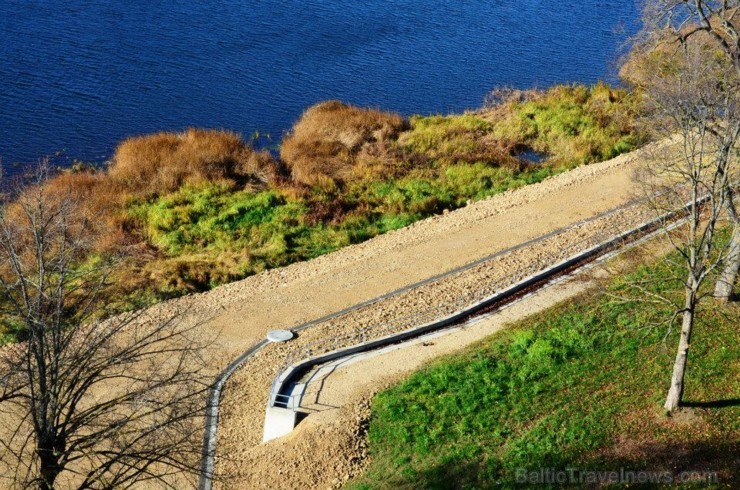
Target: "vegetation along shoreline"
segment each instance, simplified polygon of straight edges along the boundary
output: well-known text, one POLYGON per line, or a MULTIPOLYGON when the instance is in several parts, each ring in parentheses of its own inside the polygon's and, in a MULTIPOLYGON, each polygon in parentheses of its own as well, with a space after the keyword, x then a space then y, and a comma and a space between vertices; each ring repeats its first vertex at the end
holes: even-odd
MULTIPOLYGON (((271 268, 309 259, 485 197, 539 181, 574 166, 605 160, 643 144, 647 138, 637 127, 638 100, 630 91, 599 84, 589 87, 581 85, 562 85, 539 91, 499 91, 484 108, 462 114, 402 117, 396 114, 329 101, 308 108, 282 142, 279 157, 256 149, 238 134, 221 130, 189 129, 181 133, 164 132, 128 138, 119 144, 109 164, 103 170, 81 165, 60 172, 43 184, 46 193, 57 196, 70 192, 83 204, 83 212, 97 228, 93 257, 115 254, 125 257, 114 274, 116 309, 127 310, 195 291, 202 291, 271 268), (535 154, 541 161, 530 161, 535 154)), ((13 325, 6 325, 3 334, 13 338, 13 325)))

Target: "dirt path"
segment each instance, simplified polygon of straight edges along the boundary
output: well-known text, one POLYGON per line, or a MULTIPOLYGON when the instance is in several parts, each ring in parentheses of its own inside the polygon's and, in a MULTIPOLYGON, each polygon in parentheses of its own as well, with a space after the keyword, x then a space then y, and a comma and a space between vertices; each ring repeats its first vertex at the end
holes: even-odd
POLYGON ((636 152, 606 162, 581 167, 530 186, 507 192, 454 211, 422 221, 408 227, 309 261, 270 271, 186 299, 200 311, 209 311, 212 318, 208 325, 221 331, 221 342, 224 355, 220 362, 225 363, 262 338, 270 329, 291 327, 320 317, 465 264, 496 251, 512 246, 617 206, 633 198, 635 194, 631 180, 640 152, 636 152))
POLYGON ((370 413, 369 404, 373 394, 391 385, 436 358, 457 352, 501 330, 511 324, 576 296, 594 285, 592 271, 548 287, 494 314, 474 319, 454 329, 430 335, 365 356, 343 361, 340 365, 327 368, 325 374, 316 377, 309 386, 302 407, 311 413, 290 435, 249 449, 240 458, 241 466, 250 470, 239 472, 239 477, 228 487, 241 488, 338 488, 349 479, 360 474, 368 463, 366 432, 370 413))

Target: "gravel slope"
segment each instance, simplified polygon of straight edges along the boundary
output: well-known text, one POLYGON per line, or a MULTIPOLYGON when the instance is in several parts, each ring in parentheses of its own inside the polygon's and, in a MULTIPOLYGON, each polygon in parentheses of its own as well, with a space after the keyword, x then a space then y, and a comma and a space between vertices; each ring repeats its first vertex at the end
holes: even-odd
POLYGON ((308 261, 269 271, 206 292, 178 299, 209 318, 208 327, 221 332, 220 347, 225 354, 220 362, 225 363, 262 338, 269 329, 294 326, 466 264, 492 253, 518 244, 625 203, 637 196, 631 179, 641 152, 637 151, 602 163, 581 167, 532 185, 500 194, 457 210, 424 220, 407 227, 308 261))

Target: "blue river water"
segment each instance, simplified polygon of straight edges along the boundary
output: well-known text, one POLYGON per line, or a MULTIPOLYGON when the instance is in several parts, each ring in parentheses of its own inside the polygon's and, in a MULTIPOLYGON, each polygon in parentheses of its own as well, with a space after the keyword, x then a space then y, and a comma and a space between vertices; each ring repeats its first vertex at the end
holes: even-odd
POLYGON ((616 63, 628 37, 638 28, 639 14, 634 0, 385 0, 234 0, 208 1, 184 0, 1 0, 0 5, 0 157, 6 174, 40 157, 61 152, 66 160, 104 161, 123 137, 161 130, 177 130, 192 126, 233 129, 248 137, 256 131, 270 137, 274 146, 305 108, 321 100, 334 99, 411 114, 446 113, 480 106, 486 94, 494 87, 543 87, 562 82, 594 83, 600 79, 617 84, 616 63))

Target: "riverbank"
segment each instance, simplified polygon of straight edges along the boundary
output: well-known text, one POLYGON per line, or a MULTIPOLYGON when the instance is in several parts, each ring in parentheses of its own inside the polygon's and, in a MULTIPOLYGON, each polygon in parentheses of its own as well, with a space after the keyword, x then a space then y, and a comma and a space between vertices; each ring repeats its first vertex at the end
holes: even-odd
POLYGON ((280 158, 256 150, 233 132, 192 130, 182 133, 164 133, 128 139, 120 144, 108 169, 97 172, 83 166, 58 176, 47 184, 50 193, 72 192, 97 228, 95 250, 100 256, 116 252, 127 257, 114 279, 120 310, 143 306, 172 297, 205 290, 269 269, 307 260, 507 190, 535 183, 572 167, 606 159, 634 148, 644 140, 635 128, 637 99, 626 91, 603 86, 556 86, 547 91, 506 92, 497 105, 460 115, 403 118, 397 115, 335 102, 322 103, 306 111, 282 145, 280 158))

